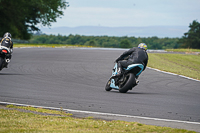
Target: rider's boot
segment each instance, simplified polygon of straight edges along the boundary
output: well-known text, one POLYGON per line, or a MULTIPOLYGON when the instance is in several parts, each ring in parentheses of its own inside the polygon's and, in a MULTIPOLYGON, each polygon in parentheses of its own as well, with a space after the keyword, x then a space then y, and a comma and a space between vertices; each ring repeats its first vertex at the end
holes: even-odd
POLYGON ((6 62, 9 63, 10 61, 10 59, 6 59, 6 62))
POLYGON ((121 68, 118 68, 117 73, 117 74, 112 76, 112 78, 119 77, 122 75, 121 68))
POLYGON ((112 77, 120 77, 122 74, 122 68, 120 63, 118 63, 117 74, 112 77))
POLYGON ((136 80, 136 84, 138 85, 139 84, 139 80, 137 78, 136 80))
POLYGON ((10 59, 6 59, 5 68, 8 68, 8 64, 10 61, 10 59))
POLYGON ((137 86, 139 83, 139 79, 138 81, 139 76, 136 76, 135 78, 137 86))

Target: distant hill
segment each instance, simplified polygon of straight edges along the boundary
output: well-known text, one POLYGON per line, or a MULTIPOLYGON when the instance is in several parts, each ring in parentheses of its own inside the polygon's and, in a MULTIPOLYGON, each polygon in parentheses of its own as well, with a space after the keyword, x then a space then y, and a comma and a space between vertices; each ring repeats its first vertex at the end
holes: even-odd
POLYGON ((76 34, 80 35, 93 36, 126 36, 145 37, 150 37, 154 36, 161 37, 168 37, 172 38, 177 37, 181 37, 190 29, 186 26, 157 26, 139 27, 112 27, 94 26, 82 26, 78 27, 65 27, 47 28, 41 28, 42 33, 49 34, 59 35, 58 34, 69 36, 67 35, 71 34, 76 35, 76 34))

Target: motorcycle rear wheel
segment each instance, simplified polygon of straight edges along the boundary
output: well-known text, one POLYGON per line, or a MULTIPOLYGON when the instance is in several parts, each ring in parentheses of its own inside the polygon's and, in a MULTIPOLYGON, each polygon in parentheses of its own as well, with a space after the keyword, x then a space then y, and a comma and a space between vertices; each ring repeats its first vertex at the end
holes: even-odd
POLYGON ((125 75, 124 80, 123 82, 119 84, 119 92, 124 93, 125 93, 129 90, 131 90, 133 86, 136 81, 135 82, 135 77, 133 73, 128 73, 130 74, 125 75))
POLYGON ((106 84, 105 89, 107 91, 111 91, 112 90, 111 86, 110 88, 111 80, 110 78, 106 84))
POLYGON ((0 71, 3 69, 4 59, 0 57, 0 71))

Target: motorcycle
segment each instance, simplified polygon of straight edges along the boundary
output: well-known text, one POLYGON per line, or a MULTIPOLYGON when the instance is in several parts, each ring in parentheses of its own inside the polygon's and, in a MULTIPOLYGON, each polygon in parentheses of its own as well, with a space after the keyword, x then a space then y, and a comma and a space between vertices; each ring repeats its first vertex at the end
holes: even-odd
POLYGON ((4 46, 0 46, 0 71, 5 67, 6 67, 9 62, 9 61, 10 60, 5 58, 11 53, 9 48, 8 48, 4 46))
POLYGON ((121 93, 125 93, 129 90, 133 90, 131 89, 136 86, 137 84, 138 86, 139 81, 137 79, 138 77, 142 72, 144 68, 145 67, 141 64, 132 64, 127 67, 128 68, 123 68, 122 75, 118 77, 115 77, 118 72, 117 70, 118 66, 116 62, 115 64, 112 72, 112 75, 108 81, 105 88, 106 91, 111 91, 113 89, 117 90, 121 93))

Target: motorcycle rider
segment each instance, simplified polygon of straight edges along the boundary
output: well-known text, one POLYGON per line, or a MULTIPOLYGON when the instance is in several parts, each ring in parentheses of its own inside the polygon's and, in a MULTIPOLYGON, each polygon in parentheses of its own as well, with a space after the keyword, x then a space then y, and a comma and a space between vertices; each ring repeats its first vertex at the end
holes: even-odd
MULTIPOLYGON (((117 58, 115 62, 116 62, 118 66, 117 70, 118 74, 113 77, 118 77, 122 75, 122 73, 123 69, 121 68, 127 68, 129 65, 134 64, 143 64, 144 68, 143 71, 144 71, 148 62, 148 55, 146 51, 147 51, 147 45, 145 43, 141 43, 137 46, 139 47, 134 47, 130 49, 129 50, 124 52, 119 58, 117 58)), ((138 80, 135 82, 139 82, 138 80)), ((136 79, 138 78, 137 76, 136 79)))
POLYGON ((4 38, 0 38, 0 45, 3 46, 4 46, 10 49, 10 55, 9 53, 6 57, 6 62, 7 62, 5 67, 7 68, 7 66, 11 59, 13 50, 13 42, 11 40, 12 35, 8 32, 6 32, 3 37, 4 38))

